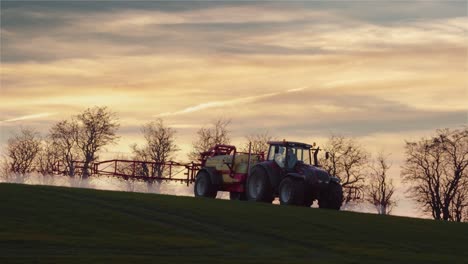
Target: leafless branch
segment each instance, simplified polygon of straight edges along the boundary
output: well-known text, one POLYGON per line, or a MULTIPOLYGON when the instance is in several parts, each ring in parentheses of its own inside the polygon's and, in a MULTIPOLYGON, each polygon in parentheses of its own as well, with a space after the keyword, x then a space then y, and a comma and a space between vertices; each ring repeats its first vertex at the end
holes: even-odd
POLYGON ((455 130, 443 129, 437 131, 436 135, 430 138, 423 138, 416 142, 406 142, 406 160, 402 170, 402 176, 404 180, 412 185, 410 196, 423 206, 423 210, 431 213, 434 219, 443 220, 462 221, 466 216, 465 210, 468 210, 468 197, 467 193, 468 183, 468 128, 455 130))
POLYGON ((390 168, 387 159, 388 156, 383 153, 379 153, 379 154, 374 162, 370 167, 370 172, 369 176, 368 183, 365 189, 365 196, 367 201, 373 205, 376 209, 378 214, 386 215, 390 214, 393 208, 397 204, 393 197, 395 190, 392 179, 390 179, 387 173, 390 168))
POLYGON ((344 203, 357 202, 361 201, 363 193, 367 164, 368 164, 369 156, 368 152, 353 139, 340 136, 332 135, 323 149, 329 153, 329 159, 321 159, 320 164, 332 175, 339 177, 344 190, 344 203))
POLYGON ((219 118, 213 122, 211 126, 207 128, 205 127, 200 128, 197 132, 197 139, 193 143, 193 150, 189 155, 189 159, 193 161, 197 161, 200 157, 200 153, 207 151, 210 148, 217 144, 229 144, 230 140, 229 132, 228 127, 231 122, 230 119, 219 118))

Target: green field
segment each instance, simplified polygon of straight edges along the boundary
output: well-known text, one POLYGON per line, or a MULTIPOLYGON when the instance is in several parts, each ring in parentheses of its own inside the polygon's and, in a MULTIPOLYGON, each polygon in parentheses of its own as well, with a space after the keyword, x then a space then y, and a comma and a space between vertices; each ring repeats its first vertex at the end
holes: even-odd
POLYGON ((200 199, 162 195, 103 191, 54 187, 7 184, 0 184, 0 263, 213 263, 468 263, 468 224, 439 222, 427 220, 315 209, 279 206, 235 201, 200 199))

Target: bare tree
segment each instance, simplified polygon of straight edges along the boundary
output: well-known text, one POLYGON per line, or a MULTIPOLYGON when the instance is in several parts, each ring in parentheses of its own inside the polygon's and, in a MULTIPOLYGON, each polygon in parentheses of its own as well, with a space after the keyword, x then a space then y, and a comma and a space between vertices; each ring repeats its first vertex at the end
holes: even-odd
POLYGON ((464 221, 466 222, 468 218, 468 210, 464 210, 463 217, 464 221))
POLYGON ((401 173, 404 181, 413 185, 410 190, 410 196, 423 206, 423 211, 432 213, 433 218, 438 220, 442 218, 441 211, 442 204, 441 199, 442 164, 442 149, 435 145, 428 139, 423 139, 418 142, 406 142, 405 149, 406 155, 406 159, 401 173))
MULTIPOLYGON (((444 170, 444 174, 446 174, 448 179, 443 188, 444 192, 444 201, 442 209, 443 215, 449 217, 449 220, 461 222, 463 218, 464 211, 468 209, 468 137, 468 127, 463 128, 465 129, 451 131, 450 129, 437 130, 439 140, 444 152, 444 161, 445 165, 444 170)), ((444 220, 448 220, 445 217, 444 220)))
POLYGON ((6 154, 2 154, 0 157, 0 181, 2 181, 9 182, 11 177, 11 172, 10 167, 9 160, 6 154))
POLYGON ((76 140, 78 138, 79 128, 78 123, 73 119, 71 120, 64 120, 59 122, 52 126, 49 137, 52 142, 51 143, 55 148, 58 153, 61 157, 61 162, 65 165, 64 172, 65 173, 70 176, 75 176, 75 166, 74 161, 79 159, 79 153, 78 146, 76 140))
POLYGON ((248 135, 245 137, 247 142, 244 145, 242 149, 243 152, 248 152, 249 148, 249 143, 251 143, 251 149, 252 153, 263 153, 267 154, 269 146, 268 141, 272 141, 277 139, 271 135, 270 135, 268 131, 263 131, 265 132, 256 133, 248 135))
POLYGON ((75 139, 79 149, 84 159, 82 177, 86 178, 90 176, 90 165, 98 159, 97 153, 105 146, 116 141, 118 137, 116 133, 119 127, 117 120, 116 114, 108 110, 108 107, 95 107, 86 109, 83 113, 76 116, 79 127, 79 131, 77 134, 75 139))
POLYGON ((173 129, 164 125, 163 119, 158 119, 157 121, 151 122, 144 125, 141 130, 145 139, 145 143, 141 148, 134 144, 132 147, 136 160, 151 161, 156 163, 149 172, 150 176, 154 177, 155 176, 161 177, 165 169, 165 163, 171 159, 174 153, 178 151, 179 149, 175 142, 175 137, 176 131, 173 129))
POLYGON ((9 159, 9 167, 11 172, 17 174, 23 175, 30 172, 34 169, 33 165, 37 156, 40 151, 41 147, 40 148, 41 143, 39 135, 35 130, 27 129, 22 129, 19 133, 14 135, 13 137, 8 140, 7 149, 7 155, 9 159))
POLYGON ((56 142, 55 142, 50 138, 46 138, 42 143, 41 150, 38 154, 37 159, 37 164, 38 170, 43 176, 52 174, 58 169, 58 165, 61 159, 60 151, 59 147, 56 142))
POLYGON ((193 142, 193 149, 189 156, 189 160, 195 161, 200 159, 200 153, 207 151, 212 147, 217 144, 230 144, 230 139, 228 127, 232 120, 228 119, 221 118, 214 121, 209 128, 204 127, 200 128, 197 132, 197 140, 193 142))
POLYGON ((394 197, 393 197, 395 190, 392 179, 390 179, 387 173, 390 167, 387 160, 387 156, 380 152, 375 161, 371 166, 370 177, 369 176, 368 184, 365 189, 365 196, 367 201, 373 205, 376 209, 378 214, 385 215, 390 214, 393 208, 396 204, 394 197))
POLYGON ((465 181, 459 191, 455 195, 453 199, 452 206, 450 206, 450 214, 452 217, 451 221, 452 220, 457 222, 466 221, 468 220, 468 186, 465 179, 465 181))
POLYGON ((402 171, 402 176, 405 182, 411 183, 410 196, 423 206, 423 210, 432 214, 433 218, 439 220, 462 221, 468 206, 467 194, 468 182, 468 128, 457 130, 437 130, 437 135, 430 138, 423 138, 416 142, 407 142, 405 147, 406 149, 406 159, 402 171))
POLYGON ((353 139, 340 136, 332 135, 329 139, 324 148, 329 154, 329 159, 321 159, 322 166, 331 174, 340 178, 343 189, 343 199, 344 204, 348 204, 351 202, 360 202, 363 195, 363 190, 365 186, 365 177, 369 159, 369 153, 353 139))

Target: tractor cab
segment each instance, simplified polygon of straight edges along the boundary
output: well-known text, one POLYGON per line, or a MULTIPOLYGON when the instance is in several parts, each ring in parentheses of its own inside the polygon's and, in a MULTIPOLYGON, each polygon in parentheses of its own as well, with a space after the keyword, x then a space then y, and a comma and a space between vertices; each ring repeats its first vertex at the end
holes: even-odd
MULTIPOLYGON (((312 165, 312 155, 311 151, 313 146, 308 144, 296 142, 280 141, 270 141, 269 144, 270 145, 267 158, 268 161, 273 161, 281 168, 289 171, 294 169, 298 164, 312 165)), ((314 151, 314 158, 316 155, 314 151)))

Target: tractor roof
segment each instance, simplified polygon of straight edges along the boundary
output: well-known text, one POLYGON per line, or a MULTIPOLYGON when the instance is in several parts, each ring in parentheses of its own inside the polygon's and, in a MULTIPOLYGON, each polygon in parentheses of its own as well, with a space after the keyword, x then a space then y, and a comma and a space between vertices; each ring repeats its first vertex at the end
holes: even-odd
POLYGON ((304 143, 298 142, 287 141, 283 140, 284 141, 268 141, 268 144, 273 145, 279 145, 291 147, 297 147, 308 148, 312 148, 312 145, 304 143))

